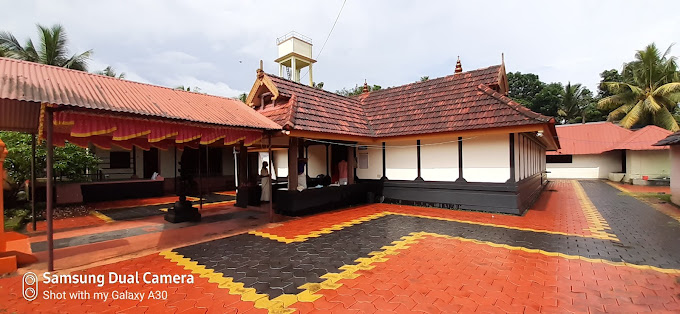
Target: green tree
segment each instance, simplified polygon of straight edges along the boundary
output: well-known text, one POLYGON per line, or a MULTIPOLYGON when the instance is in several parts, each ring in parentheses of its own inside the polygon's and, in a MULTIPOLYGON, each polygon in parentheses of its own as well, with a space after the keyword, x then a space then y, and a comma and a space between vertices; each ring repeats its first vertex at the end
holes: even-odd
POLYGON ((537 93, 533 101, 527 107, 533 111, 548 116, 554 117, 558 115, 558 111, 560 106, 563 102, 564 94, 564 88, 561 83, 549 83, 537 93))
POLYGON ((419 82, 425 82, 429 80, 429 76, 422 76, 419 80, 419 82))
POLYGON ((669 55, 672 45, 662 54, 653 42, 642 50, 637 51, 634 61, 625 64, 622 73, 622 82, 604 82, 603 87, 613 95, 602 99, 598 103, 598 108, 609 111, 608 120, 615 121, 620 119, 619 123, 622 127, 630 128, 638 124, 652 124, 675 132, 680 129, 672 114, 676 110, 678 101, 680 101, 680 78, 675 57, 669 55))
POLYGON ((562 101, 562 102, 557 112, 563 123, 571 123, 580 122, 585 123, 587 120, 587 112, 588 106, 594 102, 593 96, 591 91, 580 84, 571 84, 570 82, 565 86, 562 101))
POLYGON ((237 98, 238 99, 245 103, 248 96, 249 95, 245 93, 241 93, 237 98))
POLYGON ((321 82, 317 83, 313 82, 313 87, 317 89, 323 89, 324 85, 324 82, 321 82))
POLYGON ((120 79, 124 79, 126 75, 124 72, 119 74, 117 74, 115 70, 111 67, 113 66, 107 66, 104 70, 95 72, 95 74, 107 76, 116 78, 120 79))
POLYGON ((5 50, 4 54, 8 57, 33 62, 83 71, 87 71, 87 63, 92 53, 92 49, 79 54, 69 55, 67 46, 68 42, 65 30, 61 25, 56 24, 49 28, 38 24, 38 29, 39 41, 37 47, 30 38, 26 42, 23 47, 19 42, 10 32, 0 32, 0 47, 5 50))
MULTIPOLYGON (((336 94, 348 97, 362 94, 363 92, 363 85, 359 86, 360 85, 356 85, 354 88, 344 88, 340 90, 336 90, 336 94)), ((383 88, 379 85, 368 85, 369 91, 375 91, 380 90, 383 88)))
POLYGON ((597 95, 599 99, 605 98, 614 95, 610 93, 604 85, 605 82, 622 82, 623 78, 619 71, 615 69, 609 69, 611 70, 606 70, 600 73, 601 80, 598 89, 598 95, 597 95))
POLYGON ((531 105, 534 101, 535 97, 546 87, 546 84, 540 81, 538 75, 530 73, 523 74, 520 72, 511 72, 507 74, 509 86, 508 96, 517 102, 527 106, 531 105))
MULTIPOLYGON (((0 132, 0 138, 6 144, 9 153, 5 161, 4 166, 7 171, 10 182, 16 192, 23 182, 30 178, 31 135, 17 132, 0 132)), ((87 170, 95 173, 98 169, 99 159, 85 149, 79 147, 70 143, 66 143, 65 147, 54 147, 54 165, 55 173, 70 180, 77 181, 85 179, 85 174, 87 170)), ((36 145, 36 171, 38 177, 45 177, 46 157, 45 143, 43 142, 36 145)))

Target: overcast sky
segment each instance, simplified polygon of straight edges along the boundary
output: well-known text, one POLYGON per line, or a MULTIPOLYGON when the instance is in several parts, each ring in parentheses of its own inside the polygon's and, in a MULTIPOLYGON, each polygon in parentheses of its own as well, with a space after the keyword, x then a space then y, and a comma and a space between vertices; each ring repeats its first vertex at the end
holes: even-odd
MULTIPOLYGON (((387 87, 413 82, 422 76, 439 77, 454 73, 456 57, 460 56, 464 71, 499 64, 504 52, 507 70, 536 73, 545 82, 579 82, 595 90, 601 71, 613 68, 620 69, 623 63, 632 59, 636 50, 654 41, 662 50, 680 39, 680 1, 377 1, 347 0, 336 27, 314 66, 314 80, 325 82, 325 89, 333 91, 367 82, 387 87)), ((344 0, 304 1, 189 1, 165 0, 107 1, 78 0, 6 1, 0 12, 0 30, 10 31, 23 43, 27 37, 37 38, 35 24, 51 25, 58 22, 65 26, 73 53, 93 49, 94 55, 90 65, 91 72, 111 65, 119 72, 126 72, 127 79, 171 87, 182 85, 201 88, 203 92, 232 97, 251 89, 260 59, 264 60, 265 71, 278 75, 278 66, 272 61, 277 57, 276 38, 294 30, 314 39, 314 57, 319 53, 344 0)), ((673 55, 680 55, 679 45, 673 51, 673 55)))

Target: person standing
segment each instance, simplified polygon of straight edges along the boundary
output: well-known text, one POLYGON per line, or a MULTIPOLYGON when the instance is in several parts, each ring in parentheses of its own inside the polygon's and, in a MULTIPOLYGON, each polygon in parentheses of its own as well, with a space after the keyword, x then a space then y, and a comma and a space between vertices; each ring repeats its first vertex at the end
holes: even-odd
POLYGON ((260 174, 261 180, 261 199, 259 200, 266 202, 270 201, 271 195, 270 182, 271 178, 269 173, 268 170, 268 162, 264 161, 266 162, 263 162, 262 167, 260 174))

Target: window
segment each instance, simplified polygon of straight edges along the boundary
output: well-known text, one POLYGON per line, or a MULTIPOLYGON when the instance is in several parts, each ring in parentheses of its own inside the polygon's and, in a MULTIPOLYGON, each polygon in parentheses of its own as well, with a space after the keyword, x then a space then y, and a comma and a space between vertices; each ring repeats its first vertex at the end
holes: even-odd
POLYGON ((110 152, 110 163, 109 168, 112 169, 117 169, 130 168, 131 165, 130 160, 130 152, 110 152))
POLYGON ((546 155, 546 163, 572 163, 572 155, 546 155))
POLYGON ((359 153, 358 156, 358 169, 368 169, 369 167, 369 157, 368 153, 359 153))

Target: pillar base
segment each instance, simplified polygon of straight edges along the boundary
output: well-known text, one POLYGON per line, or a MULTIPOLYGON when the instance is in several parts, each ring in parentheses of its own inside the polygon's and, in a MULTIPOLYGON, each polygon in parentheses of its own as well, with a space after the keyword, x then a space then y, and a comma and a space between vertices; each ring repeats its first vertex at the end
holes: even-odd
POLYGON ((167 213, 165 214, 164 219, 169 222, 174 223, 186 222, 188 221, 195 222, 199 222, 201 219, 201 214, 199 213, 197 208, 193 207, 190 201, 176 201, 173 207, 169 208, 167 213))

